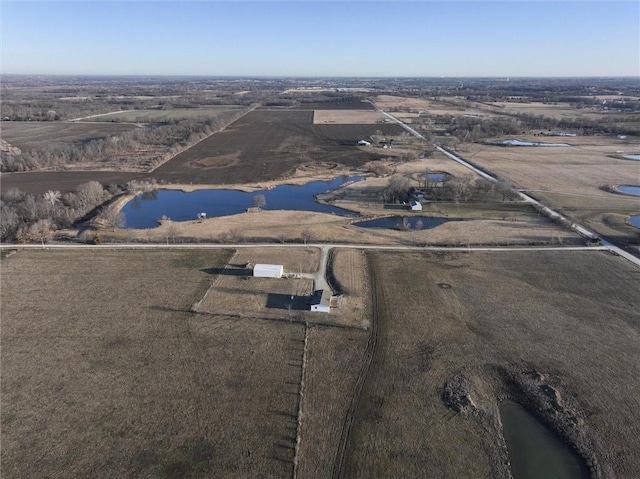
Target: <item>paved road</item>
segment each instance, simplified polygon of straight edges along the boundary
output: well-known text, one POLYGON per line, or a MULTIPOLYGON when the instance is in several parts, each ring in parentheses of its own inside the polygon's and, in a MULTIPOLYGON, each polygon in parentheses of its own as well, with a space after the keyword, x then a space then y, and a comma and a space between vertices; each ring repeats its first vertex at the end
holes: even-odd
MULTIPOLYGON (((640 258, 637 257, 614 245, 596 233, 577 223, 570 220, 560 213, 548 207, 522 191, 516 192, 523 201, 535 207, 549 218, 558 220, 570 224, 570 228, 582 236, 592 241, 599 241, 606 248, 610 251, 624 258, 640 267, 640 258)), ((451 159, 471 170, 480 176, 492 182, 497 183, 498 179, 488 171, 479 169, 470 163, 438 145, 434 145, 434 147, 451 159)), ((377 110, 415 136, 427 142, 428 140, 418 132, 394 116, 382 110, 372 103, 377 110)))

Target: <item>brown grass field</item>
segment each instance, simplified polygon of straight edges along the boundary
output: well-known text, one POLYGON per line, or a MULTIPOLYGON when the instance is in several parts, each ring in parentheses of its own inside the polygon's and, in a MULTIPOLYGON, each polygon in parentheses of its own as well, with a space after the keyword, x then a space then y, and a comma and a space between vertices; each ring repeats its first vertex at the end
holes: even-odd
POLYGON ((371 329, 292 322, 289 312, 251 303, 251 294, 289 294, 279 286, 307 280, 272 280, 225 274, 222 268, 241 269, 246 260, 303 262, 308 272, 317 266, 317 249, 301 247, 292 251, 231 250, 24 250, 0 261, 2 286, 2 477, 291 477, 294 470, 301 477, 413 477, 509 478, 497 407, 499 399, 514 398, 542 416, 594 466, 595 477, 632 479, 640 475, 638 413, 640 322, 637 270, 623 259, 600 252, 418 253, 334 250, 330 272, 357 316, 372 319, 371 329), (456 412, 442 403, 445 385, 460 389, 473 401, 456 412), (209 290, 198 313, 188 311, 209 290), (552 390, 555 404, 542 392, 552 390))
POLYGON ((2 260, 2 478, 45 477, 291 477, 296 434, 297 397, 304 327, 286 322, 272 322, 187 313, 189 306, 206 291, 211 277, 201 269, 223 266, 232 255, 227 250, 175 251, 24 251, 2 260))
MULTIPOLYGON (((160 243, 186 240, 225 243, 240 241, 303 243, 303 235, 308 235, 308 242, 341 242, 355 244, 467 245, 519 245, 568 243, 583 244, 579 236, 554 224, 538 215, 531 208, 519 205, 498 204, 458 206, 451 204, 435 204, 423 210, 421 215, 451 218, 453 220, 431 229, 400 231, 392 229, 367 229, 351 225, 357 219, 320 213, 291 211, 260 211, 198 221, 175 222, 167 221, 157 228, 140 230, 105 231, 101 233, 105 239, 122 240, 132 239, 160 243)), ((350 208, 361 208, 365 216, 362 220, 381 215, 407 214, 407 210, 387 210, 377 203, 362 207, 358 201, 339 201, 335 205, 350 208)))
POLYGON ((376 301, 377 342, 346 450, 345 477, 405 477, 508 478, 507 459, 497 411, 498 400, 512 397, 538 413, 588 460, 596 477, 639 478, 640 421, 638 391, 640 387, 640 302, 637 270, 623 259, 600 252, 527 252, 455 254, 386 253, 371 253, 376 301), (443 403, 445 385, 471 401, 457 403, 460 413, 443 403), (545 393, 552 390, 553 402, 545 393))
POLYGON ((46 148, 50 149, 108 137, 133 130, 138 127, 130 124, 108 124, 57 122, 19 122, 9 121, 2 122, 0 126, 3 139, 24 151, 46 148))
MULTIPOLYGON (((640 150, 640 143, 631 141, 624 142, 608 137, 574 137, 562 138, 562 142, 570 143, 570 147, 499 147, 474 144, 464 148, 461 152, 462 156, 481 166, 511 181, 544 202, 555 207, 601 234, 616 239, 619 243, 640 244, 640 230, 626 224, 621 217, 640 213, 640 205, 637 197, 610 192, 605 189, 618 185, 640 185, 640 162, 616 158, 616 151, 624 150, 628 152, 640 150)), ((522 136, 526 140, 540 141, 539 137, 522 136)))

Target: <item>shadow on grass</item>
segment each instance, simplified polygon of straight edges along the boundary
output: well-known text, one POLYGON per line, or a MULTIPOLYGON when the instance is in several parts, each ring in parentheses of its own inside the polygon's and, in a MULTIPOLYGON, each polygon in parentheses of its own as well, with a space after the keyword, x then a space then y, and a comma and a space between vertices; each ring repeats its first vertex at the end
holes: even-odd
POLYGON ((273 309, 279 309, 296 311, 309 310, 308 302, 309 296, 302 296, 274 293, 268 293, 266 307, 273 309))
POLYGON ((246 277, 254 275, 251 269, 243 267, 238 268, 234 267, 228 268, 230 267, 219 268, 213 267, 215 268, 206 268, 200 269, 200 271, 207 274, 216 275, 242 276, 246 277))

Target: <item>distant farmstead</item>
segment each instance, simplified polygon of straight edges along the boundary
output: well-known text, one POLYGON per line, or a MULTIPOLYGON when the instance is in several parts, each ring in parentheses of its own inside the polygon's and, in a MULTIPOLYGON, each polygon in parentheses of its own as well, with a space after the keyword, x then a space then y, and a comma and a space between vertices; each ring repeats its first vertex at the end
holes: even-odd
POLYGON ((281 278, 283 274, 283 265, 265 264, 255 264, 253 271, 253 276, 256 277, 277 278, 281 278))

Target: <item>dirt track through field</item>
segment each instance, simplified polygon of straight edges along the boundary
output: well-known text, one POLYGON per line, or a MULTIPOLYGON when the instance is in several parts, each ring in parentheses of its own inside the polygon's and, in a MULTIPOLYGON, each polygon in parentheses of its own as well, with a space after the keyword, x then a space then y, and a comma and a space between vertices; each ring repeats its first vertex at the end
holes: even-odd
MULTIPOLYGON (((357 411, 359 407, 363 389, 371 368, 376 350, 379 334, 379 310, 378 295, 383 293, 376 280, 376 274, 371 274, 372 289, 372 312, 370 332, 365 351, 362 365, 355 384, 354 391, 344 421, 337 447, 332 476, 335 479, 339 479, 345 477, 345 470, 347 450, 349 445, 354 419, 357 411)), ((373 268, 373 263, 368 255, 369 268, 373 268)))

